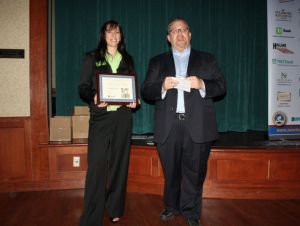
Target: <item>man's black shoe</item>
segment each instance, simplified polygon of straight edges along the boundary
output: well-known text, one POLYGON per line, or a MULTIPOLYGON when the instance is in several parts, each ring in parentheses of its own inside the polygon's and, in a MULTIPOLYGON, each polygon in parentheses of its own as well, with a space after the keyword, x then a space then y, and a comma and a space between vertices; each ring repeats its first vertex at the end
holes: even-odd
POLYGON ((174 216, 174 215, 171 211, 165 210, 159 215, 159 217, 160 219, 166 221, 171 220, 174 216))
POLYGON ((199 220, 188 220, 188 226, 201 226, 201 224, 199 220))

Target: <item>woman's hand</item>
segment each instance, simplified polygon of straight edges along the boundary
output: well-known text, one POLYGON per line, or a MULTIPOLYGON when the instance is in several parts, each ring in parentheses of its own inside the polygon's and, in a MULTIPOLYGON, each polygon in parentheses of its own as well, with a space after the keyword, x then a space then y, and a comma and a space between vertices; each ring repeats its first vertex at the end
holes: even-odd
POLYGON ((106 107, 108 104, 105 102, 103 102, 98 105, 97 104, 97 94, 95 94, 94 98, 94 102, 96 106, 97 105, 99 108, 106 107))
MULTIPOLYGON (((131 103, 127 105, 126 106, 130 108, 136 108, 136 103, 132 102, 134 103, 131 103)), ((138 103, 141 104, 140 99, 138 99, 138 103)))

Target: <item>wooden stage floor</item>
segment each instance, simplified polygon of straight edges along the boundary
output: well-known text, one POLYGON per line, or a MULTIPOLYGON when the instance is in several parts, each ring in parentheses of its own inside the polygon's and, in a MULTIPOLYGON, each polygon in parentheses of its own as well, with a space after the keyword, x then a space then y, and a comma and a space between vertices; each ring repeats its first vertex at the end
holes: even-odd
MULTIPOLYGON (((75 190, 48 191, 32 192, 0 193, 0 226, 78 226, 79 218, 83 211, 83 189, 75 190)), ((241 199, 237 200, 231 199, 203 199, 202 213, 201 220, 202 226, 296 226, 300 225, 300 200, 294 199, 270 200, 247 200, 241 199)), ((163 196, 159 195, 133 192, 127 192, 125 207, 125 214, 120 219, 120 224, 111 224, 107 215, 104 213, 104 226, 114 225, 119 226, 188 226, 181 215, 176 216, 170 221, 166 221, 159 220, 158 216, 164 207, 163 196)))

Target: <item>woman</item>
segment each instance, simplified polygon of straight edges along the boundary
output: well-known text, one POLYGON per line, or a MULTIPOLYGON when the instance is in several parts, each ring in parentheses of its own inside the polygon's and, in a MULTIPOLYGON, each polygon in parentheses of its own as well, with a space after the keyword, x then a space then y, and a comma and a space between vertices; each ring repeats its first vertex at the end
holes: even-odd
POLYGON ((109 106, 104 101, 97 106, 96 77, 96 71, 111 73, 134 73, 134 63, 132 57, 126 52, 125 39, 121 26, 115 21, 108 21, 102 26, 99 38, 98 48, 86 54, 84 60, 82 68, 80 82, 78 88, 80 96, 89 101, 90 105, 89 138, 88 136, 88 168, 86 178, 84 201, 84 212, 80 219, 80 226, 98 226, 103 225, 103 220, 104 206, 112 223, 117 223, 124 212, 128 166, 131 142, 132 120, 132 115, 131 108, 136 108, 136 103, 131 103, 126 106, 109 106), (108 188, 106 192, 106 178, 107 177, 108 188))

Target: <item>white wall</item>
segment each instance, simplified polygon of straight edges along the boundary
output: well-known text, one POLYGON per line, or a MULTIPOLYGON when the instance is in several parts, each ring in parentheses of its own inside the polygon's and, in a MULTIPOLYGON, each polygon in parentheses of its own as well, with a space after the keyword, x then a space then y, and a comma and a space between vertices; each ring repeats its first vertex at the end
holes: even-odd
POLYGON ((30 116, 30 91, 29 56, 29 0, 0 0, 0 49, 25 49, 25 58, 18 59, 0 58, 0 117, 30 116))

